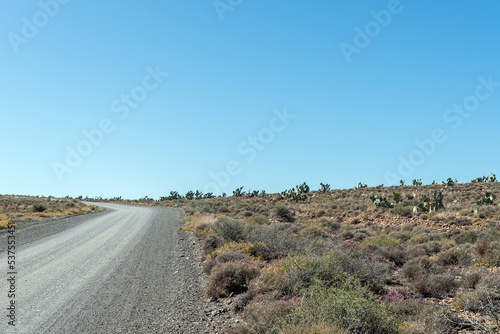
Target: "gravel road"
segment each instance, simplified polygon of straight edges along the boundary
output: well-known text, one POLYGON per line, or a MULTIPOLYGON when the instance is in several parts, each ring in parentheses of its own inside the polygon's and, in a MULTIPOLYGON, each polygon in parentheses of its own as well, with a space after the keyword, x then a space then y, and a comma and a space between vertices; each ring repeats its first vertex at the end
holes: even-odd
POLYGON ((220 313, 214 306, 202 299, 201 284, 202 277, 199 265, 199 247, 183 232, 179 231, 181 212, 172 209, 114 204, 99 204, 105 212, 21 225, 15 232, 16 244, 15 306, 16 326, 8 325, 8 309, 11 299, 6 295, 11 286, 8 281, 7 252, 8 234, 4 229, 0 234, 0 258, 2 271, 0 305, 2 311, 0 333, 212 333, 216 332, 208 323, 211 314, 220 313))

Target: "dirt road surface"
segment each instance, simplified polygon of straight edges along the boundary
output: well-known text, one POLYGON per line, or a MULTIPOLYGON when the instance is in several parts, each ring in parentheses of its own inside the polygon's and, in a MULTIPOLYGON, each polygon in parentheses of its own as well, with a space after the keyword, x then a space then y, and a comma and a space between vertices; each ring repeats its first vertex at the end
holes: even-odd
POLYGON ((2 278, 0 285, 0 306, 1 310, 0 333, 184 333, 215 333, 207 324, 213 306, 202 299, 200 270, 197 266, 198 246, 178 229, 181 212, 171 209, 113 204, 99 204, 105 212, 47 221, 22 223, 15 233, 15 274, 9 275, 7 247, 9 234, 4 229, 0 234, 0 265, 2 278), (9 325, 8 308, 13 299, 15 303, 15 326, 9 325), (15 297, 10 299, 8 291, 13 287, 15 297), (7 281, 14 275, 15 280, 7 281))

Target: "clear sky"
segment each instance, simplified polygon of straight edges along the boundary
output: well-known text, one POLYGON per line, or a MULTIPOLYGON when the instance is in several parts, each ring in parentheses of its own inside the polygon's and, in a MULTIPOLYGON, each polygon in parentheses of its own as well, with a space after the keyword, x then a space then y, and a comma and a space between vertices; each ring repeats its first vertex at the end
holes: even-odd
POLYGON ((1 110, 0 153, 0 193, 9 194, 92 196, 137 198, 145 196, 156 198, 174 191, 196 190, 231 193, 237 187, 278 192, 305 181, 315 190, 321 181, 335 188, 351 188, 361 181, 371 186, 421 178, 424 184, 452 177, 464 182, 499 170, 500 76, 500 46, 498 42, 500 2, 495 0, 419 1, 284 1, 212 0, 200 1, 117 1, 77 0, 0 1, 0 106, 1 110))

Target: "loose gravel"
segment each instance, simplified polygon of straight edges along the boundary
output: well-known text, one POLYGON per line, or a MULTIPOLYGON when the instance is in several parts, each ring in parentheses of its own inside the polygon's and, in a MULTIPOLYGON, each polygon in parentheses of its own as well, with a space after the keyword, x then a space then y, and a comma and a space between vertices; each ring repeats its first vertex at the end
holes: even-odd
MULTIPOLYGON (((103 203, 104 212, 39 222, 22 222, 15 233, 16 243, 16 326, 8 326, 6 316, 9 300, 7 296, 8 284, 6 279, 2 279, 0 285, 0 308, 4 310, 0 326, 0 333, 225 333, 230 320, 226 308, 220 303, 211 303, 203 299, 202 288, 205 277, 200 267, 200 248, 196 241, 186 233, 178 230, 182 213, 173 209, 103 203)), ((4 229, 0 234, 0 260, 3 274, 7 274, 7 233, 4 229)))

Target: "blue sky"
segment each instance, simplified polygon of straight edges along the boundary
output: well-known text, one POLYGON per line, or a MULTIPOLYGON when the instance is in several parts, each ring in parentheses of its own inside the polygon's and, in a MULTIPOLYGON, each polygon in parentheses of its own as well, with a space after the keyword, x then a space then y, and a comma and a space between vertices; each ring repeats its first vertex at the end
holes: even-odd
POLYGON ((500 46, 493 37, 500 29, 500 3, 494 0, 441 2, 400 0, 382 1, 191 1, 43 1, 3 2, 0 17, 0 106, 2 111, 0 193, 9 194, 92 196, 157 197, 176 191, 198 190, 230 193, 239 186, 276 192, 306 181, 315 190, 321 181, 335 188, 350 188, 362 181, 371 186, 421 178, 426 183, 451 177, 464 182, 499 170, 500 46))

